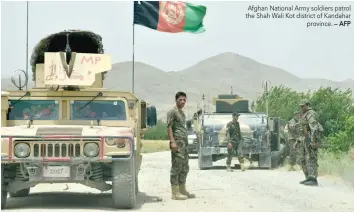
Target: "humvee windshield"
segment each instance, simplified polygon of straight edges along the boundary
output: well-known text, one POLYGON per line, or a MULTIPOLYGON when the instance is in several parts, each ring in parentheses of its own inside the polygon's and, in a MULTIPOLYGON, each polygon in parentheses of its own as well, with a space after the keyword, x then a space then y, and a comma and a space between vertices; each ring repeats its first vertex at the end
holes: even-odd
MULTIPOLYGON (((206 128, 210 128, 214 130, 216 132, 220 131, 226 124, 232 120, 232 115, 211 114, 209 116, 209 114, 204 116, 204 125, 206 128)), ((256 125, 265 124, 266 120, 264 117, 264 123, 262 123, 262 115, 265 116, 265 114, 241 114, 239 117, 238 121, 241 123, 246 124, 252 126, 256 125)))
POLYGON ((70 113, 70 120, 90 120, 94 119, 105 120, 127 120, 125 105, 124 101, 118 100, 103 100, 99 101, 95 100, 87 105, 88 101, 86 100, 81 101, 73 100, 71 102, 70 113))
POLYGON ((57 100, 10 100, 9 103, 10 108, 8 116, 8 120, 58 120, 59 118, 59 105, 57 100))

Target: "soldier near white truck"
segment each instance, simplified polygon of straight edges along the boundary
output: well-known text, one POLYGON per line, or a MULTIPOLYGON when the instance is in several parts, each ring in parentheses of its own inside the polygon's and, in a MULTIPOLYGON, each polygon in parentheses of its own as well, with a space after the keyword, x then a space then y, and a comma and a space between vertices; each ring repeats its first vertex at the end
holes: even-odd
POLYGON ((141 148, 141 135, 146 126, 146 103, 131 93, 104 89, 103 84, 104 74, 112 68, 110 56, 103 53, 102 38, 98 35, 89 31, 79 31, 75 30, 56 33, 42 39, 34 49, 31 61, 35 85, 33 89, 2 92, 1 110, 2 114, 1 137, 1 184, 2 194, 1 209, 5 208, 8 193, 12 197, 28 196, 30 188, 42 183, 79 183, 103 191, 112 190, 112 198, 116 208, 134 208, 138 191, 138 175, 142 161, 141 148))
POLYGON ((293 144, 300 142, 301 136, 302 135, 300 123, 300 118, 301 114, 299 111, 295 111, 294 114, 294 116, 287 124, 284 131, 288 134, 288 147, 290 151, 289 158, 289 162, 290 166, 289 170, 295 170, 293 166, 297 164, 297 162, 299 155, 298 147, 295 145, 293 144))

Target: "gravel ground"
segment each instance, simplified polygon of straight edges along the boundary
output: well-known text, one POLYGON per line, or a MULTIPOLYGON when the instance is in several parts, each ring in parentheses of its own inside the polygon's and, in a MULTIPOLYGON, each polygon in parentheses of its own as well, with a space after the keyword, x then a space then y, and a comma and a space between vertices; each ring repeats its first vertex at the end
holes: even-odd
MULTIPOLYGON (((354 190, 338 181, 331 179, 319 178, 320 187, 306 187, 297 183, 303 178, 302 172, 289 172, 282 169, 278 170, 264 170, 250 169, 242 173, 238 168, 231 173, 225 171, 225 160, 216 162, 214 169, 202 171, 198 169, 196 158, 190 160, 191 169, 188 178, 188 186, 190 191, 196 194, 197 198, 184 201, 171 201, 170 196, 169 176, 170 162, 170 152, 144 154, 142 169, 139 178, 140 193, 138 197, 138 204, 135 210, 147 212, 173 212, 186 211, 190 212, 233 211, 246 212, 250 211, 275 212, 285 211, 290 212, 324 212, 354 212, 354 190)), ((52 210, 65 212, 78 211, 117 211, 112 206, 112 201, 109 193, 103 193, 78 184, 69 184, 69 189, 65 190, 65 184, 58 184, 48 185, 44 184, 33 187, 30 196, 23 198, 8 198, 7 208, 3 211, 30 211, 35 212, 52 210)))

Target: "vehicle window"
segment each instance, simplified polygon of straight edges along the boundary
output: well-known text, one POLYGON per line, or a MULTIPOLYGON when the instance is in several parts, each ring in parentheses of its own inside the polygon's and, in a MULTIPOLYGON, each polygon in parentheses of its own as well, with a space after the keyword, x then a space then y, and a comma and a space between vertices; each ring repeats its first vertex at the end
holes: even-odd
POLYGON ((57 100, 10 100, 9 102, 9 106, 10 108, 8 116, 8 120, 58 120, 59 118, 59 105, 57 100))
POLYGON ((257 125, 262 123, 262 119, 261 117, 253 116, 246 116, 244 117, 240 116, 239 119, 239 121, 245 123, 245 124, 254 125, 254 124, 257 125))
POLYGON ((70 118, 72 120, 126 120, 127 118, 125 107, 125 102, 120 100, 107 100, 97 101, 95 100, 89 104, 85 107, 84 107, 89 101, 88 99, 83 101, 71 101, 70 118))
MULTIPOLYGON (((214 131, 220 131, 226 124, 232 120, 232 115, 225 115, 211 114, 213 115, 208 115, 204 116, 205 120, 204 121, 204 126, 209 126, 207 127, 213 128, 214 131)), ((248 115, 244 114, 241 114, 238 120, 241 123, 249 125, 257 125, 262 124, 262 116, 260 115, 256 115, 252 114, 248 115)), ((264 122, 266 122, 266 119, 264 119, 264 122)))

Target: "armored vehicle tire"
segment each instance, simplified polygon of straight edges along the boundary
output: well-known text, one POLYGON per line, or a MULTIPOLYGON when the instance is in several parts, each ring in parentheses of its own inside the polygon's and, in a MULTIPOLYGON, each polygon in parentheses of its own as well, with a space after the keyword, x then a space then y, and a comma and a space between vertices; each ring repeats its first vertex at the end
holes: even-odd
POLYGON ((202 166, 203 163, 201 154, 202 153, 198 152, 198 168, 201 170, 205 170, 206 168, 202 166))
POLYGON ((24 197, 28 196, 30 192, 30 188, 26 188, 28 189, 24 189, 16 192, 9 192, 9 196, 13 198, 16 197, 24 197))
POLYGON ((203 161, 202 152, 200 151, 201 147, 201 143, 199 141, 198 143, 198 148, 197 146, 198 152, 198 167, 200 170, 204 170, 207 168, 203 167, 203 161))
POLYGON ((133 156, 130 160, 120 160, 112 162, 112 173, 113 177, 112 182, 112 195, 114 206, 119 209, 134 209, 136 202, 136 176, 135 161, 133 156))
POLYGON ((280 143, 279 151, 276 151, 272 152, 271 159, 271 168, 278 168, 281 164, 285 151, 285 145, 281 144, 280 143))
POLYGON ((1 209, 5 209, 4 208, 6 204, 7 198, 8 193, 7 190, 5 183, 5 175, 4 177, 5 172, 4 165, 1 165, 1 209))
POLYGON ((138 194, 139 192, 139 186, 138 181, 138 177, 136 177, 135 184, 135 193, 138 194))

